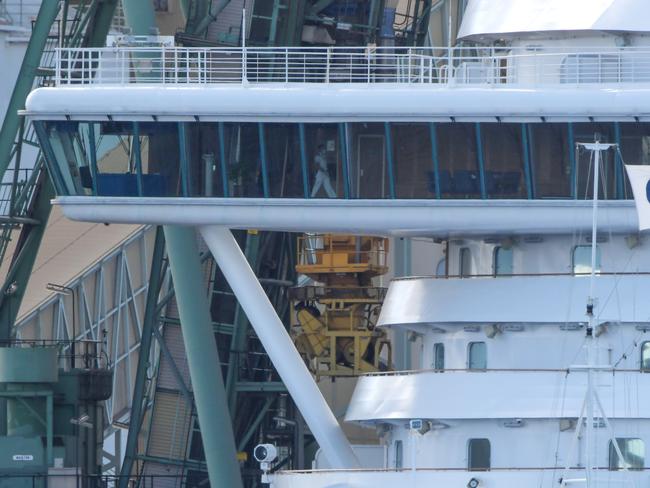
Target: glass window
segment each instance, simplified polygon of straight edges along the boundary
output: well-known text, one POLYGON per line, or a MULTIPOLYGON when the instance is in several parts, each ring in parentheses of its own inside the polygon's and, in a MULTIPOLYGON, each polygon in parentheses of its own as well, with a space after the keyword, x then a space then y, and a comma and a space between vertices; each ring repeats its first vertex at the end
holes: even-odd
POLYGON ((345 194, 343 186, 343 164, 341 159, 342 155, 338 124, 305 124, 305 149, 307 162, 309 190, 312 198, 343 198, 345 194))
POLYGON ((641 349, 641 370, 646 371, 650 371, 650 341, 642 342, 641 349))
POLYGON ((481 124, 481 134, 482 146, 485 168, 485 182, 487 195, 491 198, 520 198, 526 196, 526 186, 524 176, 524 171, 522 135, 522 124, 496 123, 481 124))
MULTIPOLYGON (((650 123, 620 123, 620 147, 622 159, 624 164, 639 165, 646 165, 650 164, 650 123)), ((632 192, 626 177, 625 180, 625 198, 632 198, 632 192)), ((622 164, 618 160, 615 164, 622 164)))
POLYGON ((436 123, 439 169, 440 188, 442 197, 455 198, 480 198, 480 189, 475 124, 471 123, 436 123))
POLYGON ((529 143, 534 181, 534 193, 537 198, 549 197, 554 198, 571 196, 570 177, 571 173, 570 152, 574 148, 569 148, 567 124, 551 123, 538 123, 528 125, 529 143))
POLYGON ((435 343, 433 351, 433 365, 434 369, 439 370, 443 370, 445 367, 445 349, 443 343, 435 343))
POLYGON ((504 275, 513 275, 513 252, 512 248, 506 248, 501 246, 497 246, 494 251, 494 262, 493 271, 495 276, 504 275))
POLYGON ((435 178, 433 170, 430 124, 422 123, 391 123, 391 128, 395 182, 396 198, 435 198, 435 178))
MULTIPOLYGON (((266 149, 266 162, 268 174, 270 196, 284 198, 288 197, 297 198, 304 198, 298 124, 263 124, 266 149)), ((309 160, 306 164, 309 168, 309 160)))
POLYGON ((487 351, 485 342, 470 342, 468 349, 468 368, 472 370, 482 370, 487 369, 487 351))
POLYGON ((360 198, 387 198, 390 194, 390 185, 388 171, 385 138, 385 126, 381 123, 361 123, 357 124, 348 124, 348 128, 350 144, 349 152, 351 185, 353 189, 353 194, 360 198))
POLYGON ((645 447, 643 440, 636 438, 615 438, 623 458, 621 460, 615 448, 614 443, 610 440, 609 447, 609 470, 615 470, 624 469, 627 465, 628 469, 639 470, 644 469, 645 447))
POLYGON ((396 440, 394 443, 394 465, 395 469, 401 469, 403 466, 403 444, 401 440, 396 440))
POLYGON ((473 471, 485 471, 490 469, 491 449, 489 439, 470 439, 468 443, 468 470, 473 471))
POLYGON ((466 277, 470 275, 471 271, 471 253, 469 248, 464 247, 460 249, 459 260, 459 277, 466 277))
MULTIPOLYGON (((587 274, 591 273, 591 245, 581 245, 579 246, 575 246, 573 250, 572 263, 573 274, 587 274)), ((596 246, 596 267, 595 272, 600 272, 601 264, 600 246, 596 246)))
MULTIPOLYGON (((594 153, 580 147, 577 152, 576 171, 576 195, 578 199, 588 199, 593 197, 594 153)), ((575 143, 594 143, 598 133, 602 143, 614 142, 614 129, 613 124, 597 123, 573 123, 575 143)), ((599 191, 598 198, 603 199, 613 198, 615 185, 614 150, 602 151, 599 178, 599 191)))

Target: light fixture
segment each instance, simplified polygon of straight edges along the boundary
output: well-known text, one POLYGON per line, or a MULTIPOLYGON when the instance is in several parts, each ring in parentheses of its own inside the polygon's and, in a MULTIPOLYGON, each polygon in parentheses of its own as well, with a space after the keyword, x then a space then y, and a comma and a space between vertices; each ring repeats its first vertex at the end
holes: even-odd
POLYGON ((84 414, 78 418, 71 418, 70 421, 71 424, 90 429, 93 428, 93 423, 89 422, 90 418, 88 414, 84 414))

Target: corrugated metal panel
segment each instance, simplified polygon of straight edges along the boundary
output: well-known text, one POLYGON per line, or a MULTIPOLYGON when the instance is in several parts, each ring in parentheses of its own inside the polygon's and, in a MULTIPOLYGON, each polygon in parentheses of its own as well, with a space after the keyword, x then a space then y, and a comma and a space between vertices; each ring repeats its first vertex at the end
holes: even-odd
MULTIPOLYGON (((178 369, 186 385, 190 387, 190 378, 181 327, 168 324, 164 330, 163 338, 178 369)), ((157 383, 158 387, 167 389, 178 390, 179 386, 176 378, 174 374, 169 359, 164 355, 160 355, 160 368, 157 383)))
POLYGON ((179 460, 185 459, 187 440, 191 413, 185 400, 180 393, 157 391, 155 401, 147 454, 151 456, 179 460))

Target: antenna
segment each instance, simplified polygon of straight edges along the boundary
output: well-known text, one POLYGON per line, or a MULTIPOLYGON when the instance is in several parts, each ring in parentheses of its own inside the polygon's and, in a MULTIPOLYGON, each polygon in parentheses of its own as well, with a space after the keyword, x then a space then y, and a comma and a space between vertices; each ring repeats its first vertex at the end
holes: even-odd
POLYGON ((611 366, 600 366, 595 364, 594 335, 594 310, 596 306, 595 293, 597 246, 598 196, 600 173, 600 165, 602 152, 619 146, 616 144, 600 142, 601 137, 600 133, 594 133, 594 143, 576 143, 576 149, 581 147, 591 152, 594 166, 592 205, 591 264, 590 281, 586 307, 586 314, 588 318, 588 323, 586 331, 586 365, 570 367, 573 371, 587 371, 587 389, 582 408, 576 427, 565 470, 565 475, 561 480, 561 486, 577 482, 586 482, 587 488, 591 488, 595 485, 592 478, 594 469, 592 455, 594 420, 595 420, 594 407, 597 407, 603 422, 608 431, 611 442, 619 458, 627 470, 629 466, 622 454, 614 433, 608 420, 594 385, 594 373, 598 371, 611 370, 611 366), (566 478, 569 468, 569 458, 577 445, 583 421, 585 422, 585 479, 570 479, 566 478))

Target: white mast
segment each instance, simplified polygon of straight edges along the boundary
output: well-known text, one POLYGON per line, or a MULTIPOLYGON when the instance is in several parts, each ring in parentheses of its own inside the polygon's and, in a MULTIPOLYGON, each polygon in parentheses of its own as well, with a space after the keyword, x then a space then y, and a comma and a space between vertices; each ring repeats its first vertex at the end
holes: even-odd
POLYGON ((601 143, 597 134, 594 143, 578 143, 577 146, 584 148, 592 153, 594 168, 592 205, 591 263, 589 294, 587 298, 586 313, 588 320, 585 349, 586 353, 586 366, 573 367, 574 370, 587 370, 587 389, 582 411, 578 420, 573 442, 566 465, 568 473, 571 452, 577 443, 583 420, 585 424, 585 480, 577 480, 563 479, 562 486, 574 482, 585 481, 588 488, 592 488, 594 484, 593 475, 594 465, 592 456, 593 452, 594 407, 598 408, 600 416, 608 431, 610 439, 619 459, 627 470, 628 465, 621 452, 613 431, 600 401, 594 383, 594 371, 606 369, 611 369, 611 366, 599 366, 595 364, 594 323, 595 293, 595 287, 597 256, 598 195, 599 188, 601 153, 617 146, 616 144, 601 143))

